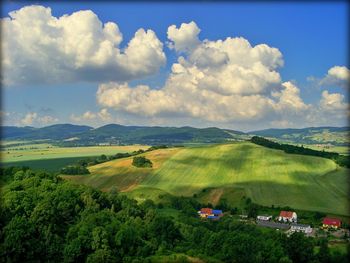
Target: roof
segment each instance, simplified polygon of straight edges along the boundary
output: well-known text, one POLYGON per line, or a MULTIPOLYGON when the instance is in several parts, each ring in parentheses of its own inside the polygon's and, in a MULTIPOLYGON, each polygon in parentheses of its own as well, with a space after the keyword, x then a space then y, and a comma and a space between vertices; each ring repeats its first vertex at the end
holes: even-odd
POLYGON ((222 214, 222 210, 212 210, 212 214, 222 214))
POLYGON ((256 221, 258 226, 268 227, 278 229, 288 229, 291 227, 288 224, 276 223, 275 222, 265 221, 258 220, 256 221))
POLYGON ((294 217, 293 216, 293 213, 295 212, 289 211, 281 211, 280 214, 281 217, 290 218, 294 217))
POLYGON ((341 220, 340 220, 336 218, 329 218, 327 217, 323 219, 323 224, 328 225, 330 225, 340 227, 341 225, 341 220))
POLYGON ((212 209, 210 208, 202 208, 200 212, 203 214, 212 214, 212 209))
POLYGON ((218 217, 219 216, 215 216, 211 215, 206 218, 211 219, 217 219, 218 217))

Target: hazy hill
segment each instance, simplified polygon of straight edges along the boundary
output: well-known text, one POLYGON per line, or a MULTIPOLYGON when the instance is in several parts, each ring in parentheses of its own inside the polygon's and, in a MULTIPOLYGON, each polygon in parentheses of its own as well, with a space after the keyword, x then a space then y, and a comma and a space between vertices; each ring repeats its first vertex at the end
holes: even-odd
POLYGON ((311 144, 324 144, 329 143, 335 145, 348 145, 349 143, 350 127, 308 127, 310 128, 296 129, 268 129, 249 132, 248 134, 252 135, 256 135, 266 137, 274 138, 285 141, 289 142, 311 144))
POLYGON ((171 143, 198 142, 220 142, 232 139, 240 139, 246 135, 242 132, 230 130, 225 130, 213 127, 200 129, 191 127, 165 127, 129 126, 125 126, 117 124, 110 124, 95 129, 88 126, 81 126, 69 124, 59 124, 40 128, 26 127, 22 128, 18 127, 3 127, 3 138, 9 140, 35 140, 39 139, 66 140, 72 137, 77 137, 78 140, 63 142, 66 144, 80 144, 111 143, 121 143, 128 144, 137 143, 148 144, 171 143))
POLYGON ((350 127, 315 127, 300 129, 272 129, 260 130, 247 133, 234 130, 215 128, 217 127, 201 128, 196 128, 187 126, 183 127, 135 126, 127 126, 116 124, 110 124, 95 128, 86 126, 67 124, 58 124, 41 128, 8 126, 2 127, 2 138, 6 140, 32 140, 49 139, 67 145, 92 145, 100 143, 125 144, 156 144, 199 143, 222 142, 232 140, 242 140, 249 139, 250 136, 255 135, 272 138, 287 142, 309 144, 325 144, 329 143, 335 145, 348 145, 349 131, 350 127), (73 136, 75 140, 70 140, 73 136))
POLYGON ((67 124, 57 124, 55 125, 47 126, 42 128, 24 127, 20 127, 6 126, 2 127, 2 135, 4 139, 18 139, 29 140, 44 139, 59 140, 71 137, 88 131, 94 128, 86 126, 67 124))

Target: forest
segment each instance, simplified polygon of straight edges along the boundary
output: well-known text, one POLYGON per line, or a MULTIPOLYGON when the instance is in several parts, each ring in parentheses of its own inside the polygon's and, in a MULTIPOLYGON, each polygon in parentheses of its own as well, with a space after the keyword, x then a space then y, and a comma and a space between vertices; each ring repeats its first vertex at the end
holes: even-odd
POLYGON ((326 240, 309 239, 299 232, 288 237, 277 231, 261 229, 253 225, 233 221, 229 216, 225 216, 218 222, 204 221, 198 218, 197 211, 202 205, 192 198, 174 197, 166 204, 157 204, 149 200, 139 203, 113 190, 107 193, 85 186, 72 184, 53 174, 40 171, 33 171, 28 168, 1 168, 2 188, 0 214, 0 262, 155 262, 174 257, 176 262, 187 262, 190 256, 207 262, 347 262, 346 256, 338 253, 330 253, 326 240), (176 209, 180 211, 180 216, 176 218, 163 213, 169 209, 176 209), (315 246, 320 246, 319 252, 315 252, 315 246))

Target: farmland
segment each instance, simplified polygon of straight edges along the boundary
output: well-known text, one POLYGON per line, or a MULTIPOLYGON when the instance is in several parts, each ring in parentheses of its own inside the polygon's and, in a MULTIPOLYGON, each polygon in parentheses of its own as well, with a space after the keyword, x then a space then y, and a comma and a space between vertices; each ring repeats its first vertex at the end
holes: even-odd
POLYGON ((12 141, 10 142, 2 142, 3 148, 1 155, 2 164, 6 166, 14 165, 23 165, 38 169, 44 169, 50 171, 56 171, 64 166, 72 163, 84 157, 98 156, 102 154, 109 155, 115 154, 121 152, 131 152, 136 150, 149 148, 150 147, 141 145, 119 146, 102 146, 80 147, 57 147, 47 143, 30 143, 22 141, 20 142, 12 141), (10 146, 15 145, 17 146, 10 146))
POLYGON ((132 157, 103 163, 89 168, 91 175, 81 176, 64 176, 78 183, 83 183, 107 191, 114 187, 138 199, 151 198, 156 199, 162 192, 178 195, 191 196, 196 193, 202 201, 209 201, 214 203, 223 198, 234 204, 238 203, 242 196, 248 196, 256 203, 268 206, 289 206, 298 209, 331 213, 342 215, 348 215, 348 181, 347 170, 339 167, 332 161, 324 158, 296 155, 290 155, 278 150, 269 149, 246 142, 241 143, 213 145, 198 147, 175 148, 158 150, 144 154, 154 163, 153 168, 136 168, 131 165, 132 157))
POLYGON ((107 155, 116 153, 121 152, 129 152, 141 149, 147 149, 148 146, 135 145, 127 146, 102 146, 80 147, 55 147, 49 144, 31 144, 23 146, 13 147, 6 148, 2 153, 3 162, 14 162, 35 160, 42 159, 68 158, 71 157, 82 157, 95 156, 103 154, 107 155))

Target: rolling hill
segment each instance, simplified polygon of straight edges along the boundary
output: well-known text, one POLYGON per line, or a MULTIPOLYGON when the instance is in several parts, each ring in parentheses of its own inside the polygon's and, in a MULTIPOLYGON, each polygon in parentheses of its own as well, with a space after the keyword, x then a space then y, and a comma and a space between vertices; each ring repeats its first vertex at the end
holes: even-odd
POLYGON ((86 126, 67 124, 57 124, 40 128, 6 126, 2 127, 2 140, 50 140, 63 146, 74 146, 95 145, 100 143, 121 144, 171 144, 194 143, 214 143, 225 142, 233 140, 244 140, 248 139, 253 135, 263 136, 290 143, 305 144, 330 144, 340 146, 346 146, 350 144, 348 142, 350 127, 315 127, 299 129, 270 129, 254 131, 246 133, 240 131, 213 127, 205 128, 196 128, 187 126, 183 127, 135 126, 127 126, 116 124, 110 124, 95 128, 86 126))
POLYGON ((40 140, 44 139, 57 140, 65 139, 76 135, 81 134, 90 130, 94 128, 86 126, 67 124, 55 124, 57 125, 52 125, 40 128, 28 127, 2 126, 2 139, 9 140, 40 140))
POLYGON ((243 196, 250 196, 255 203, 270 206, 290 206, 296 209, 300 209, 345 215, 349 215, 348 204, 348 169, 339 168, 333 161, 324 158, 296 155, 290 155, 278 150, 269 149, 246 142, 224 144, 196 147, 172 148, 153 151, 145 154, 154 164, 153 168, 136 168, 131 165, 132 157, 103 163, 89 168, 91 174, 83 176, 63 176, 67 179, 96 187, 105 191, 115 188, 139 199, 150 198, 157 199, 159 194, 166 193, 177 195, 191 196, 196 193, 202 198, 214 203, 223 198, 234 204, 243 196))
POLYGON ((88 126, 82 126, 67 124, 59 124, 41 128, 25 127, 10 127, 8 126, 2 127, 3 133, 3 139, 8 140, 38 140, 47 139, 58 142, 64 146, 96 145, 100 143, 123 144, 171 144, 191 142, 196 143, 221 142, 229 140, 243 139, 249 137, 242 132, 226 129, 221 129, 213 127, 200 129, 191 127, 166 127, 126 126, 115 124, 109 124, 95 129, 88 126), (70 140, 73 136, 75 140, 70 140))
POLYGON ((345 145, 349 145, 350 127, 309 127, 311 128, 295 129, 270 129, 254 131, 247 133, 249 134, 278 139, 283 141, 295 143, 316 144, 329 144, 342 146, 345 145))

